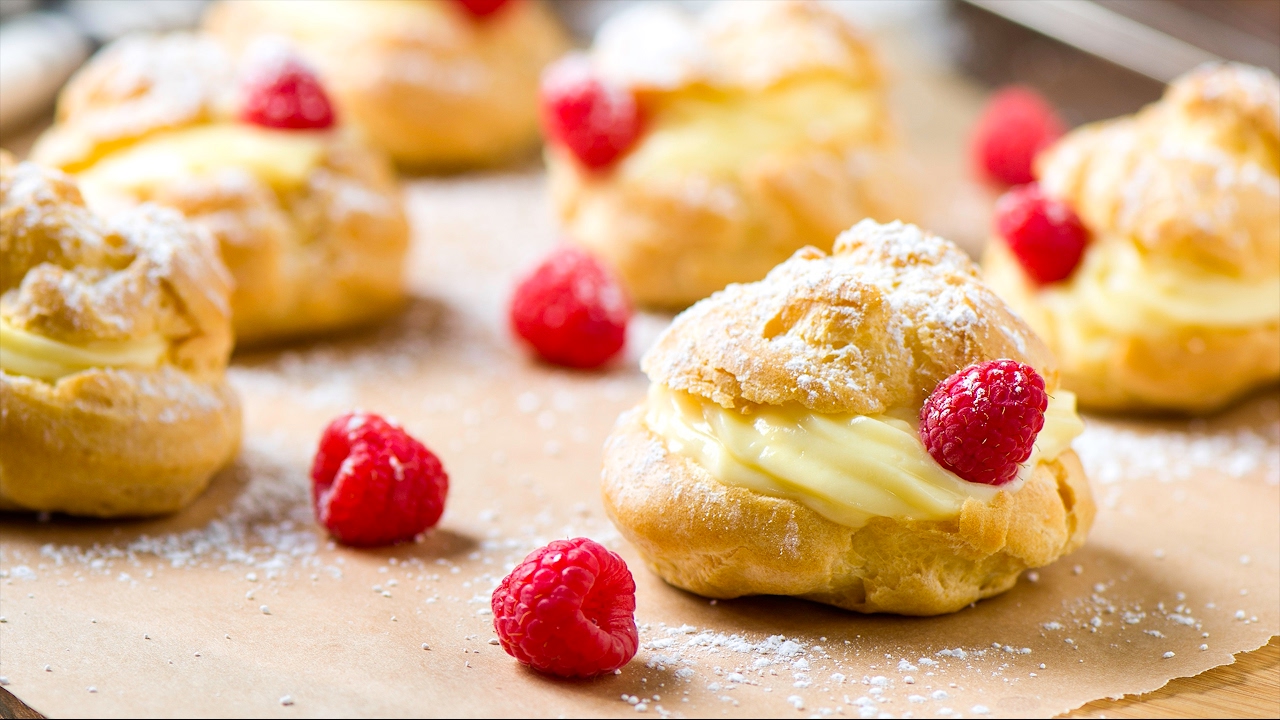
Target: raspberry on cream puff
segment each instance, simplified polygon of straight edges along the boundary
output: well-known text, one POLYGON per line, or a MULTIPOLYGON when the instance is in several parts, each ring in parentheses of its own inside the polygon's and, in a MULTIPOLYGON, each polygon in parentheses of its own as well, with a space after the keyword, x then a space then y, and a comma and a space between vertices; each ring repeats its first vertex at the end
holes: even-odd
POLYGON ((152 515, 177 511, 196 497, 238 450, 241 426, 239 401, 223 375, 232 346, 229 300, 231 281, 211 239, 172 211, 150 206, 122 213, 108 222, 89 212, 70 178, 0 154, 0 447, 0 509, 19 509, 104 517, 152 515))
POLYGON ((756 283, 731 285, 681 313, 641 361, 652 382, 646 402, 621 417, 605 448, 603 484, 606 511, 655 572, 675 586, 715 599, 760 594, 794 595, 857 611, 921 615, 947 613, 1009 589, 1023 570, 1048 564, 1082 545, 1095 513, 1090 488, 1070 441, 1084 429, 1070 393, 1061 389, 1052 356, 1037 337, 980 279, 977 268, 957 246, 908 225, 865 220, 838 237, 831 254, 805 247, 756 283))
POLYGON ((543 117, 551 196, 568 237, 613 266, 639 305, 683 307, 732 282, 756 280, 804 244, 824 243, 860 218, 888 220, 908 215, 880 69, 865 39, 842 16, 818 3, 796 1, 721 3, 695 19, 665 4, 641 4, 612 18, 600 30, 589 54, 572 54, 547 69, 543 81, 543 117))
POLYGON ((235 281, 232 306, 237 343, 246 344, 279 340, 349 327, 382 318, 404 302, 403 262, 410 234, 395 179, 387 159, 346 132, 313 73, 283 43, 264 41, 247 50, 238 63, 208 35, 130 36, 106 47, 73 77, 60 96, 56 123, 33 148, 32 159, 75 175, 90 206, 106 213, 148 201, 173 208, 214 235, 235 281))
POLYGON ((1060 360, 1064 386, 1076 392, 1083 406, 1109 410, 1213 411, 1280 377, 1280 80, 1266 70, 1240 65, 1206 65, 1173 82, 1162 99, 1133 116, 1080 127, 1043 152, 1037 160, 1038 185, 1015 189, 997 205, 996 230, 983 262, 989 282, 1037 330, 1060 360))

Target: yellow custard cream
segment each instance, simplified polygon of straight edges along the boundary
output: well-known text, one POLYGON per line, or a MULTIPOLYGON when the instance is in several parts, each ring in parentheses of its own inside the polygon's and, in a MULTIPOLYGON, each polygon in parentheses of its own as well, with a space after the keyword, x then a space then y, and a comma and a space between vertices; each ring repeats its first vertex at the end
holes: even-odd
POLYGON ((1061 389, 1050 399, 1044 425, 1033 452, 1015 480, 1001 488, 967 482, 939 465, 927 452, 918 436, 917 410, 892 411, 884 415, 820 414, 801 407, 759 406, 747 415, 701 398, 654 383, 649 392, 645 422, 652 431, 664 439, 669 450, 692 459, 725 484, 800 502, 833 521, 856 529, 875 516, 929 520, 956 518, 968 497, 987 503, 1001 490, 1013 492, 1020 488, 1038 462, 1056 459, 1084 429, 1075 409, 1075 395, 1061 389))
POLYGON ((876 143, 882 130, 884 110, 878 93, 835 78, 804 78, 758 93, 718 90, 699 86, 664 97, 654 97, 647 131, 635 149, 624 158, 618 172, 627 177, 680 176, 691 172, 715 178, 738 175, 749 160, 775 153, 800 152, 827 146, 843 148, 876 143))
POLYGON ((301 187, 323 159, 325 147, 320 135, 314 132, 274 130, 241 123, 225 123, 199 126, 160 133, 121 150, 109 154, 77 176, 87 193, 99 188, 118 191, 142 191, 202 175, 212 174, 225 169, 244 169, 277 190, 301 187))
POLYGON ((61 342, 15 327, 0 318, 0 369, 7 373, 51 381, 88 369, 114 367, 152 368, 159 365, 167 350, 167 342, 158 335, 131 341, 99 341, 75 345, 61 342))
POLYGON ((1086 316, 1096 325, 1117 332, 1140 335, 1167 330, 1171 327, 1248 328, 1275 322, 1280 318, 1280 275, 1258 280, 1244 280, 1210 273, 1200 269, 1154 264, 1129 242, 1099 243, 1087 252, 1080 267, 1066 284, 1049 286, 1040 292, 1041 300, 1049 311, 1062 319, 1060 324, 1079 324, 1078 313, 1086 316))

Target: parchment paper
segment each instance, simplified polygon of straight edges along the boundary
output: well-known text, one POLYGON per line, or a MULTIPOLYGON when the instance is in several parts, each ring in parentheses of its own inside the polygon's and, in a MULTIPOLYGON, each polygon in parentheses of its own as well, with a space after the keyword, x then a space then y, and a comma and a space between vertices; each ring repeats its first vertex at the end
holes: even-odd
MULTIPOLYGON (((1045 716, 1100 698, 1148 691, 1261 646, 1280 628, 1280 397, 1273 390, 1212 421, 1126 421, 1091 418, 1077 448, 1093 478, 1101 513, 1085 549, 1023 580, 1009 593, 950 616, 930 619, 861 616, 783 597, 711 602, 668 587, 647 571, 603 516, 597 490, 601 445, 618 413, 640 400, 647 384, 635 361, 669 317, 638 316, 626 358, 595 374, 560 370, 532 363, 508 338, 503 315, 513 278, 557 241, 538 169, 408 183, 416 239, 410 271, 416 298, 404 314, 384 327, 332 341, 237 356, 230 375, 245 400, 246 440, 241 457, 193 507, 169 519, 121 523, 0 515, 0 677, 18 697, 49 716, 226 715, 302 716, 343 715, 724 716, 1045 716), (620 674, 585 683, 548 679, 524 669, 492 643, 489 591, 527 552, 553 538, 588 535, 623 553, 636 577, 643 649, 620 674), (320 428, 332 417, 355 406, 394 416, 440 455, 453 481, 444 521, 420 543, 381 550, 350 550, 332 545, 312 521, 306 475, 320 428)), ((952 78, 914 71, 906 54, 898 54, 899 100, 907 133, 939 199, 921 219, 972 250, 985 234, 991 193, 964 180, 962 139, 982 95, 952 78)))

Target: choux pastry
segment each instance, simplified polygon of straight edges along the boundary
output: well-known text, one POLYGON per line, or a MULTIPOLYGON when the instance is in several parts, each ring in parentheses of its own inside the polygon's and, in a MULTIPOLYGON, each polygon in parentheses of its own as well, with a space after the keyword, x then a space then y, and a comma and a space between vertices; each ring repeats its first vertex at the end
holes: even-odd
POLYGON ((408 226, 391 166, 384 157, 333 124, 321 88, 303 100, 300 126, 287 117, 265 120, 248 114, 248 108, 271 108, 275 98, 262 96, 277 76, 285 88, 316 82, 283 44, 266 40, 248 49, 238 63, 208 35, 130 36, 106 47, 70 81, 60 97, 56 124, 39 139, 31 159, 75 175, 91 207, 106 213, 147 201, 173 208, 214 235, 235 281, 232 306, 237 343, 246 344, 279 340, 349 327, 384 317, 401 306, 405 295, 402 266, 408 245, 408 226), (319 116, 309 119, 304 114, 318 107, 319 116))
POLYGON ((288 37, 318 70, 337 100, 339 110, 373 144, 390 154, 399 165, 422 169, 456 169, 497 164, 534 148, 538 140, 537 91, 540 69, 568 48, 568 40, 552 13, 538 0, 513 0, 503 3, 473 3, 460 0, 334 0, 313 3, 294 0, 229 0, 214 5, 206 15, 204 28, 234 46, 242 46, 263 33, 288 37))
POLYGON ((151 515, 176 511, 189 503, 236 453, 240 438, 240 404, 223 375, 233 343, 229 304, 231 280, 211 239, 170 210, 145 205, 104 222, 86 208, 74 183, 67 176, 27 163, 17 164, 0 152, 0 447, 0 507, 104 517, 151 515))
POLYGON ((1059 389, 1052 356, 1031 330, 980 280, 977 267, 953 244, 898 222, 882 226, 866 219, 839 237, 830 255, 807 246, 756 283, 731 285, 681 313, 641 361, 652 383, 647 401, 622 416, 606 444, 602 487, 607 514, 658 575, 676 586, 714 599, 759 594, 793 595, 861 612, 930 615, 951 612, 1009 589, 1023 570, 1052 562, 1082 545, 1096 512, 1087 480, 1070 443, 1083 429, 1070 394, 1059 389), (935 460, 918 431, 923 406, 940 382, 969 365, 995 360, 1022 363, 1041 375, 1048 398, 1040 431, 1025 436, 1029 451, 1013 480, 998 486, 964 480, 935 460))
POLYGON ((1089 235, 1078 263, 1060 282, 1037 283, 1025 263, 1036 261, 1034 238, 994 236, 983 262, 989 283, 1039 332, 1060 360, 1064 386, 1078 394, 1081 406, 1109 410, 1214 411, 1280 375, 1280 80, 1264 69, 1223 63, 1202 67, 1173 82, 1161 100, 1135 115, 1078 128, 1039 155, 1036 166, 1040 190, 1050 201, 1063 203, 1074 212, 1089 235), (1030 260, 1016 254, 1013 241, 1029 244, 1030 260))
POLYGON ((544 77, 544 115, 548 117, 546 159, 553 204, 570 238, 615 267, 638 304, 681 308, 732 282, 757 280, 803 245, 824 243, 858 220, 869 217, 886 221, 910 216, 880 68, 866 40, 837 12, 812 1, 718 3, 696 19, 669 5, 644 3, 614 17, 601 28, 589 56, 571 56, 549 68, 544 77), (569 99, 581 99, 588 83, 595 83, 601 112, 575 114, 569 99), (616 157, 600 154, 582 135, 592 130, 616 146, 616 157), (607 114, 613 118, 610 128, 582 128, 607 114), (637 129, 623 133, 629 119, 637 129))

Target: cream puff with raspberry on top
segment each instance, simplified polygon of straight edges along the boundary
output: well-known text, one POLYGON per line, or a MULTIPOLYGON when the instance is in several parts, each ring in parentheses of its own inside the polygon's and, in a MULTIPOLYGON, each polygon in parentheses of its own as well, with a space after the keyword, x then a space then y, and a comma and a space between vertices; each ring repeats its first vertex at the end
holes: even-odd
POLYGON ((229 301, 231 280, 210 237, 172 211, 148 205, 106 220, 88 211, 74 183, 66 175, 28 163, 15 164, 7 153, 0 152, 0 448, 0 510, 23 510, 103 517, 155 515, 177 511, 201 493, 215 472, 232 460, 240 443, 241 407, 224 374, 232 344, 229 301))
POLYGON ((1280 80, 1264 69, 1220 63, 1202 67, 1173 82, 1162 99, 1133 116, 1092 124, 1071 132, 1037 158, 1038 184, 1013 190, 997 204, 994 236, 983 262, 988 281, 1037 330, 1060 360, 1064 386, 1078 394, 1082 406, 1107 410, 1168 410, 1198 413, 1217 410, 1257 388, 1280 380, 1280 80))
POLYGON ((614 267, 639 306, 683 307, 732 282, 757 280, 803 245, 825 243, 853 223, 868 216, 885 221, 908 216, 880 67, 867 42, 841 15, 819 3, 797 1, 718 3, 696 19, 669 4, 640 4, 611 19, 600 29, 590 53, 567 56, 544 72, 542 98, 546 156, 552 200, 568 237, 614 267))
POLYGON ((1082 545, 1095 513, 1090 487, 1070 441, 1084 429, 1070 393, 1061 389, 1052 356, 1031 330, 980 280, 978 269, 958 247, 909 225, 864 220, 838 238, 830 255, 811 247, 800 250, 757 283, 731 285, 679 315, 641 362, 652 383, 647 400, 620 418, 605 448, 603 490, 606 512, 655 572, 674 586, 715 599, 761 594, 798 596, 861 612, 932 615, 950 612, 1010 589, 1021 571, 1049 564, 1082 545))
POLYGON ((386 152, 402 167, 431 170, 461 169, 502 163, 533 150, 538 143, 537 89, 540 70, 569 47, 568 39, 548 7, 538 0, 331 0, 316 3, 294 0, 225 0, 211 6, 203 27, 233 47, 243 47, 265 33, 289 38, 332 90, 339 109, 368 141, 386 152))
POLYGON ((402 267, 410 233, 392 168, 385 157, 356 138, 344 125, 314 73, 281 42, 263 40, 235 59, 208 35, 175 34, 166 36, 131 36, 107 46, 73 77, 59 98, 56 122, 37 142, 31 158, 74 175, 91 207, 106 213, 150 201, 177 210, 215 236, 236 284, 231 304, 237 343, 250 344, 283 340, 356 326, 384 317, 401 307, 405 296, 402 267))

